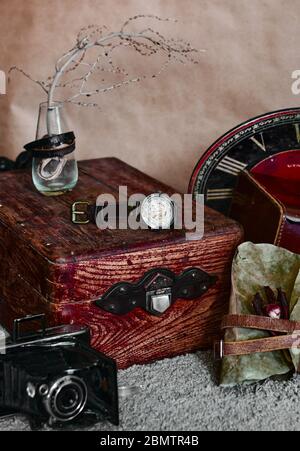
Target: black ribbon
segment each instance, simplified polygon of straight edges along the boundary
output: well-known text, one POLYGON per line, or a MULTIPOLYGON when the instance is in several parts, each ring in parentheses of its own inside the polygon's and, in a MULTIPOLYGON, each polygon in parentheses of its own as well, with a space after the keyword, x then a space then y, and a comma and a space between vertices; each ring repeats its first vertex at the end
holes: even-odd
POLYGON ((75 149, 75 137, 74 132, 68 132, 66 133, 46 136, 39 140, 36 140, 25 145, 24 148, 26 151, 31 153, 34 158, 38 158, 45 159, 57 157, 61 158, 68 154, 72 153, 75 149))

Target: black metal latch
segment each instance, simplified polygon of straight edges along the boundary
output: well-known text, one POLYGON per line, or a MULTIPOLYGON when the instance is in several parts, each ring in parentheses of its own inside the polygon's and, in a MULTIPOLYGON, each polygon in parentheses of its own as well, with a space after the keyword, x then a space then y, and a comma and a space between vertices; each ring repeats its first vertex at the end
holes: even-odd
POLYGON ((178 276, 170 270, 161 268, 163 269, 154 269, 147 272, 138 283, 133 284, 126 282, 120 282, 111 287, 100 299, 96 301, 96 305, 106 311, 120 315, 126 314, 135 308, 140 307, 152 314, 157 316, 161 315, 178 299, 193 300, 198 298, 204 294, 208 289, 216 283, 218 277, 210 275, 198 268, 190 268, 178 276))

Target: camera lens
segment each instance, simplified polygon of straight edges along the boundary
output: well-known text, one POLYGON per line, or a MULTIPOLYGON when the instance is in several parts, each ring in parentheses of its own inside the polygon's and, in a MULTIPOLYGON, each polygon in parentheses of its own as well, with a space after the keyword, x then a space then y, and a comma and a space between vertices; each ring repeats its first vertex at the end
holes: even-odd
POLYGON ((67 414, 68 412, 72 412, 74 408, 78 405, 80 397, 80 392, 79 394, 78 389, 73 387, 74 388, 66 388, 63 390, 61 392, 57 397, 57 407, 60 412, 64 412, 67 414))
POLYGON ((65 376, 55 381, 51 386, 48 394, 44 401, 46 409, 51 416, 53 418, 57 421, 65 422, 73 420, 76 417, 83 411, 87 401, 87 387, 83 380, 74 376, 65 376))

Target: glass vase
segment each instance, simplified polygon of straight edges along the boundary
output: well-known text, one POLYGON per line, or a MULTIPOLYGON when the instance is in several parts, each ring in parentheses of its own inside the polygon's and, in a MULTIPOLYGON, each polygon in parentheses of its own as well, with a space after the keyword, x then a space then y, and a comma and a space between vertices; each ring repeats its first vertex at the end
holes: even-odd
MULTIPOLYGON (((74 151, 71 153, 67 154, 62 157, 42 158, 38 158, 34 157, 32 161, 32 176, 33 182, 37 190, 44 195, 49 196, 57 196, 73 189, 78 181, 78 169, 74 151)), ((65 108, 62 103, 54 103, 50 108, 46 102, 40 104, 38 121, 37 125, 36 140, 44 138, 48 136, 70 132, 71 130, 67 122, 65 108)))

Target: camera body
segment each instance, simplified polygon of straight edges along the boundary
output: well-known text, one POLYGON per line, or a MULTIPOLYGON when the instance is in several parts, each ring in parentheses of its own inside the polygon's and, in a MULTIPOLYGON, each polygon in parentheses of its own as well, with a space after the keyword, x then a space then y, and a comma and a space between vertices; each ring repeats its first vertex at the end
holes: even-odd
POLYGON ((85 416, 93 416, 98 419, 106 419, 114 424, 118 424, 118 402, 117 369, 115 361, 94 350, 90 346, 90 334, 88 328, 74 325, 60 326, 52 328, 46 328, 44 315, 29 316, 15 321, 13 336, 0 345, 0 416, 12 412, 26 414, 29 418, 32 427, 39 427, 46 423, 52 426, 70 423, 85 416), (20 326, 30 321, 42 321, 42 328, 36 332, 24 333, 20 336, 20 326))

